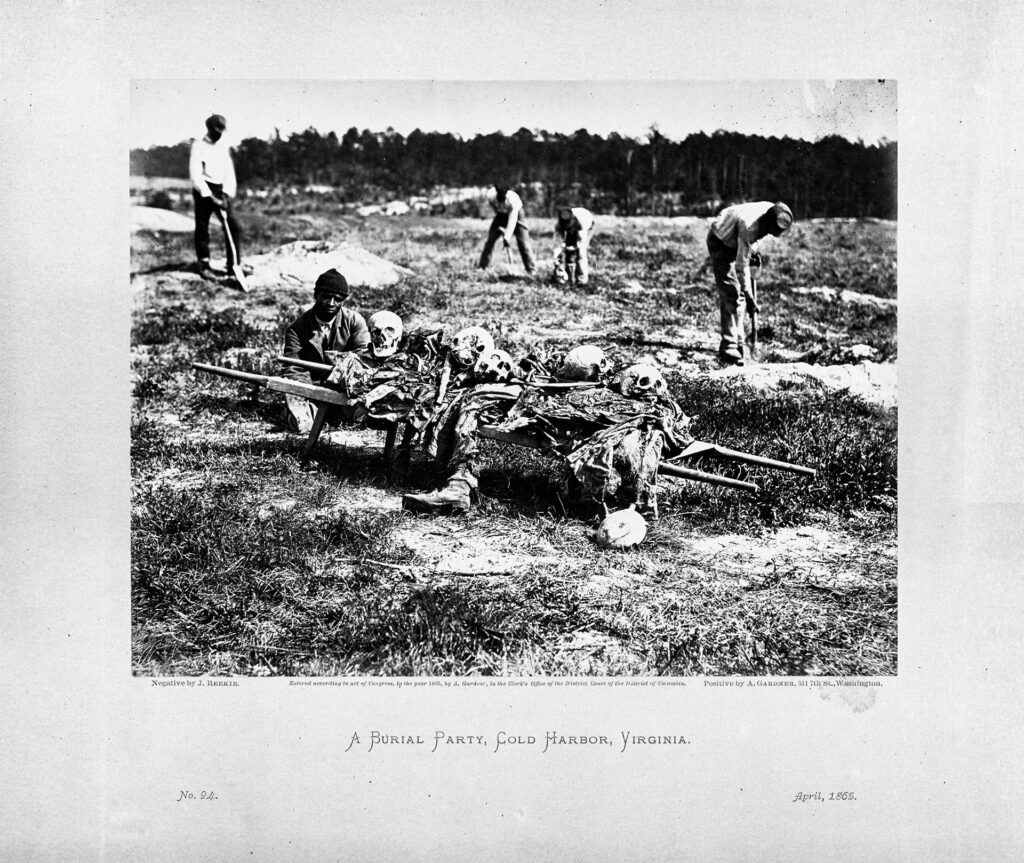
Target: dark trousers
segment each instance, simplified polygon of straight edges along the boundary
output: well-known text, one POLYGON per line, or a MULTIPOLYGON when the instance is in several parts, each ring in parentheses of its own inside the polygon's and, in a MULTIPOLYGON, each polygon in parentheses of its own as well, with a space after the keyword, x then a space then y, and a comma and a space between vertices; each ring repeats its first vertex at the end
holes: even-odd
MULTIPOLYGON (((494 247, 502 235, 507 224, 508 214, 499 213, 494 217, 480 258, 479 267, 486 268, 490 263, 494 247)), ((519 217, 514 232, 517 245, 525 270, 531 274, 535 268, 535 260, 530 246, 528 226, 519 217)))
MULTIPOLYGON (((197 259, 201 262, 210 260, 210 238, 209 223, 217 208, 212 199, 203 197, 193 189, 195 224, 195 248, 197 259)), ((241 263, 240 241, 241 231, 232 213, 230 200, 222 196, 222 186, 210 183, 209 186, 214 195, 224 201, 224 215, 230 235, 225 230, 225 242, 227 265, 228 270, 237 263, 241 263)))
POLYGON ((709 230, 707 244, 719 297, 720 325, 720 350, 736 349, 741 351, 744 340, 744 318, 746 311, 746 298, 741 294, 735 267, 737 249, 728 246, 709 230))

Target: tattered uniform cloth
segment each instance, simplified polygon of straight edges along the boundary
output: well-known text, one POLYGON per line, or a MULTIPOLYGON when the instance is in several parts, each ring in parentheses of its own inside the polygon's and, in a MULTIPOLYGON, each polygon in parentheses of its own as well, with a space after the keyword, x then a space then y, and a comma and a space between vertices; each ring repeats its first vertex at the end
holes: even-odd
MULTIPOLYGON (((340 356, 327 382, 358 401, 355 419, 373 425, 408 423, 405 447, 418 446, 445 468, 449 478, 463 479, 475 487, 478 472, 478 428, 483 425, 529 437, 540 450, 563 459, 567 469, 566 488, 587 503, 611 501, 624 506, 634 502, 644 509, 655 504, 658 462, 681 452, 692 440, 688 432, 690 418, 669 398, 628 399, 601 383, 559 384, 552 388, 544 375, 528 375, 526 382, 474 384, 469 373, 455 371, 442 399, 440 381, 449 362, 442 332, 413 332, 404 339, 399 352, 385 360, 376 360, 367 351, 340 356)), ((533 358, 533 367, 541 371, 552 364, 549 358, 533 358)))
POLYGON ((368 350, 344 354, 339 357, 326 381, 346 395, 359 401, 360 418, 369 418, 384 423, 406 422, 420 431, 435 413, 439 380, 444 365, 446 349, 442 343, 443 331, 429 332, 415 331, 404 338, 398 352, 383 360, 376 360, 368 350))
POLYGON ((638 400, 626 398, 606 387, 582 386, 553 394, 540 389, 526 388, 501 428, 529 435, 546 449, 564 457, 569 471, 566 488, 585 502, 600 504, 607 500, 623 506, 634 503, 643 508, 654 507, 657 490, 657 468, 661 460, 679 451, 692 440, 688 432, 689 420, 675 402, 665 398, 638 400))

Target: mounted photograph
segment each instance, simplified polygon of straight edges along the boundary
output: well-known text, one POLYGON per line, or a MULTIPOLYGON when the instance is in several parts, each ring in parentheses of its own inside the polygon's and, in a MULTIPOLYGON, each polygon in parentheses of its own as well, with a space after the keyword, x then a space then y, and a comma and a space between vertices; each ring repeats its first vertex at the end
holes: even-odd
POLYGON ((130 100, 131 670, 138 677, 721 677, 889 677, 897 675, 897 84, 887 79, 725 81, 349 81, 133 80, 130 100))

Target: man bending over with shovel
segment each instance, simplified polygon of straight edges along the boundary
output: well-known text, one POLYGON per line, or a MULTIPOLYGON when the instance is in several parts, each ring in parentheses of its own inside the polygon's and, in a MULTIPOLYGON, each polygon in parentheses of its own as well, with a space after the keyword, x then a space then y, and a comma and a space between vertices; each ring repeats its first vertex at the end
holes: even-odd
POLYGON ((768 235, 779 236, 786 232, 793 223, 793 214, 786 204, 760 201, 734 205, 724 209, 713 221, 707 236, 707 245, 719 294, 721 339, 719 349, 719 357, 722 362, 735 365, 743 365, 743 322, 746 304, 750 303, 753 311, 757 312, 756 301, 752 293, 750 267, 751 257, 755 254, 758 241, 768 235))
POLYGON ((206 121, 207 134, 201 139, 195 139, 191 145, 189 171, 193 191, 195 226, 195 247, 199 273, 204 279, 216 280, 221 276, 210 266, 210 216, 216 213, 224 228, 227 265, 227 271, 231 273, 237 264, 245 276, 251 274, 251 268, 241 266, 239 245, 241 231, 232 213, 231 200, 236 194, 237 183, 232 159, 226 143, 221 139, 227 123, 222 115, 213 114, 206 121))
MULTIPOLYGON (((517 193, 501 185, 495 185, 488 196, 488 202, 495 212, 479 263, 479 268, 485 269, 489 266, 493 250, 500 237, 507 251, 514 236, 527 274, 532 274, 535 268, 535 261, 530 244, 528 227, 523 219, 523 202, 517 193)), ((512 256, 507 252, 509 264, 512 256)))

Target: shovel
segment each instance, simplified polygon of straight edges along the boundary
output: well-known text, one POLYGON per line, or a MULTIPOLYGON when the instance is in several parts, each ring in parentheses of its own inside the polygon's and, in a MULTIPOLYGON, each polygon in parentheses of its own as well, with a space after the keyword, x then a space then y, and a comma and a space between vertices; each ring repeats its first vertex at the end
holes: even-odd
POLYGON ((237 250, 224 212, 221 207, 215 205, 214 208, 224 231, 226 240, 229 246, 229 256, 234 262, 231 268, 231 273, 234 278, 243 292, 248 292, 248 284, 244 273, 238 260, 237 250))
POLYGON ((506 264, 498 269, 499 279, 504 280, 514 280, 516 276, 512 261, 511 249, 509 244, 503 240, 504 244, 505 259, 506 264))
POLYGON ((750 357, 751 361, 758 362, 758 331, 757 280, 760 274, 761 266, 760 255, 756 260, 756 275, 753 268, 750 273, 750 298, 751 302, 748 303, 751 322, 751 336, 750 357))

